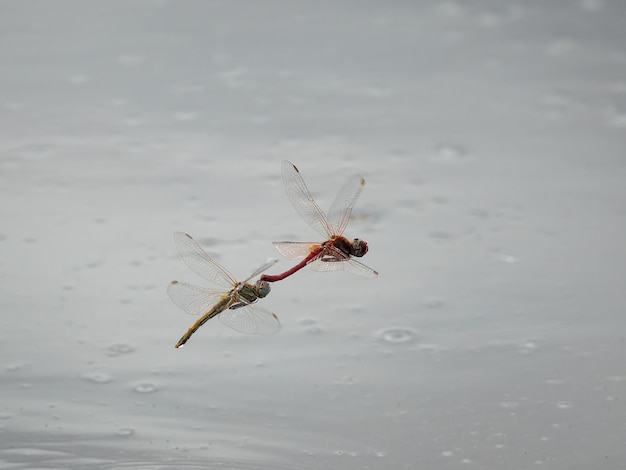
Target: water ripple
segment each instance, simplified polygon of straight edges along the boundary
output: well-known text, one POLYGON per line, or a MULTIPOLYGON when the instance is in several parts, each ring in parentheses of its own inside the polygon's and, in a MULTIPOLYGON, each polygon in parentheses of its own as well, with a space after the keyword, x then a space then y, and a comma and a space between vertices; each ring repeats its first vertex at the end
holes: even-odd
POLYGON ((378 338, 387 343, 399 344, 403 344, 416 341, 417 339, 417 333, 413 329, 406 327, 390 327, 378 331, 376 335, 378 338))
POLYGON ((142 382, 135 384, 133 388, 133 391, 137 393, 152 393, 158 391, 158 387, 154 384, 149 382, 142 382))

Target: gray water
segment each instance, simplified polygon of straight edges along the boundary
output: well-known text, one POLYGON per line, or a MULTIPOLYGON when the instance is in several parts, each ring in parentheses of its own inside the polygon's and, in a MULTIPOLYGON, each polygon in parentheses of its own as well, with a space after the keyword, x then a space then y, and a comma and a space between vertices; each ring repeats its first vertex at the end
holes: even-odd
MULTIPOLYGON (((207 469, 434 469, 623 468, 626 455, 625 249, 626 231, 626 9, 620 1, 494 2, 267 2, 67 1, 3 2, 0 7, 0 463, 2 469, 207 469), (320 240, 293 210, 282 188, 281 160, 294 161, 323 209, 350 174, 361 174, 367 181, 345 235, 366 239, 371 251, 361 260, 381 273, 376 279, 304 270, 276 285, 261 305, 279 315, 283 330, 272 338, 239 334, 212 319, 181 350, 172 347, 195 318, 177 309, 165 294, 172 279, 204 284, 180 261, 171 233, 185 230, 239 279, 273 255, 272 240, 320 240)), ((288 269, 292 262, 282 259, 272 272, 288 269)))

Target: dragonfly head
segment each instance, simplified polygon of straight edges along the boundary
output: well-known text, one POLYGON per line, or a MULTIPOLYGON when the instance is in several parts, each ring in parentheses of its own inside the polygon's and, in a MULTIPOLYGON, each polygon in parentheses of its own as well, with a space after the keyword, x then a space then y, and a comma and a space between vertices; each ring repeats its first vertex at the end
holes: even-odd
POLYGON ((271 289, 270 285, 267 281, 263 281, 259 280, 256 284, 257 295, 259 298, 263 298, 267 296, 270 293, 271 289))
POLYGON ((368 247, 367 243, 363 240, 357 238, 352 241, 351 246, 351 254, 356 257, 360 257, 364 256, 367 252, 368 251, 368 247))

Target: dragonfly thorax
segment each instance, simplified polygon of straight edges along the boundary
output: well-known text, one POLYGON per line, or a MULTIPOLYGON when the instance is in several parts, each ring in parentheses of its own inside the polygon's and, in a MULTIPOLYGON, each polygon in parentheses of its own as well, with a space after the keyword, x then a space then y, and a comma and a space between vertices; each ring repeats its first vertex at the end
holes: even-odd
POLYGON ((264 296, 259 295, 257 285, 252 285, 248 283, 242 283, 238 288, 238 292, 239 296, 246 300, 246 301, 250 303, 255 302, 258 298, 264 296))
POLYGON ((347 255, 358 257, 362 257, 367 253, 368 249, 367 243, 360 239, 355 239, 351 241, 346 238, 342 236, 335 236, 323 244, 331 243, 335 247, 347 255))

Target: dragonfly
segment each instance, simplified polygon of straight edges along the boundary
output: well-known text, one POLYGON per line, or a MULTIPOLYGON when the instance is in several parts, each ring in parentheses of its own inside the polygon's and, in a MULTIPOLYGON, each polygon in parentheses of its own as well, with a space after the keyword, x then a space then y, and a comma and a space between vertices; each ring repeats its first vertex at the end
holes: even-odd
POLYGON ((320 242, 300 242, 286 241, 274 242, 275 248, 285 257, 289 259, 303 258, 299 263, 283 273, 272 275, 262 275, 260 281, 274 282, 282 280, 306 266, 318 271, 328 271, 343 270, 366 277, 375 277, 379 273, 353 258, 365 256, 369 248, 365 241, 357 238, 350 240, 344 237, 343 233, 349 221, 354 205, 366 181, 360 176, 352 176, 340 190, 331 206, 327 216, 318 206, 306 185, 298 168, 292 163, 286 160, 282 162, 283 180, 287 195, 295 210, 307 224, 327 240, 320 242))
POLYGON ((209 256, 191 236, 182 232, 175 232, 174 242, 183 260, 191 270, 203 278, 223 289, 219 290, 196 286, 185 282, 172 281, 167 288, 168 295, 176 305, 188 313, 201 316, 184 334, 176 344, 175 348, 182 347, 200 327, 213 317, 218 316, 222 323, 239 332, 250 334, 269 335, 277 333, 281 327, 279 320, 275 314, 254 305, 257 300, 267 296, 271 289, 269 283, 260 280, 253 284, 247 283, 279 261, 271 258, 243 281, 239 282, 223 267, 209 256))

